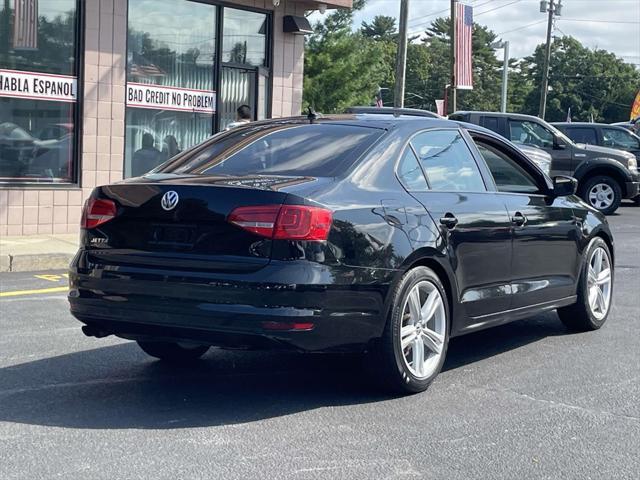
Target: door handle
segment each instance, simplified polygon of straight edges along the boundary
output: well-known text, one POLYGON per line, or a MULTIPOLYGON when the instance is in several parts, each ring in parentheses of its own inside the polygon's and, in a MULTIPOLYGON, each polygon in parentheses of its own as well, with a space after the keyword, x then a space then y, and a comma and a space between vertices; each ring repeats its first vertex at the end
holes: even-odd
POLYGON ((439 222, 448 229, 453 229, 458 223, 458 219, 452 213, 448 212, 444 215, 444 216, 439 219, 439 222))
POLYGON ((524 215, 520 212, 516 212, 510 221, 517 226, 522 226, 526 224, 527 220, 526 216, 524 215))

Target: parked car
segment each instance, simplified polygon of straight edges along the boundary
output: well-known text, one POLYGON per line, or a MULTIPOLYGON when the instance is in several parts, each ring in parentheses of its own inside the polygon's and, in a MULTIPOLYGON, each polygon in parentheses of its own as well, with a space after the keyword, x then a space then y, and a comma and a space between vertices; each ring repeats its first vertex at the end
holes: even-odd
MULTIPOLYGON (((568 136, 577 143, 602 146, 628 152, 632 154, 636 157, 636 165, 635 169, 637 172, 637 164, 640 160, 640 138, 629 129, 621 126, 598 123, 564 122, 560 122, 552 124, 568 136)), ((634 198, 635 204, 640 204, 640 194, 634 198)))
POLYGON ((629 153, 593 145, 577 144, 563 133, 548 123, 534 116, 507 113, 485 112, 455 112, 449 118, 483 126, 518 144, 527 144, 543 149, 551 155, 552 159, 551 175, 571 175, 579 181, 578 193, 585 201, 605 214, 611 214, 618 208, 623 198, 633 198, 637 196, 640 184, 640 175, 637 169, 636 157, 629 153))
POLYGON ((549 178, 513 144, 482 127, 410 115, 360 114, 310 118, 300 117, 256 122, 218 134, 141 177, 94 189, 84 208, 80 248, 71 265, 69 300, 72 314, 83 323, 84 334, 98 338, 110 335, 135 340, 147 354, 170 362, 200 358, 212 345, 230 348, 272 348, 312 351, 362 352, 368 356, 366 363, 385 387, 402 392, 424 391, 443 367, 449 338, 558 308, 559 318, 573 330, 596 330, 606 322, 612 303, 614 256, 612 236, 604 216, 575 197, 576 180, 568 177, 549 178))
POLYGON ((596 145, 626 151, 634 155, 637 161, 640 160, 640 137, 635 134, 628 129, 620 126, 599 123, 565 122, 551 123, 554 126, 571 138, 574 142, 589 145, 596 145))

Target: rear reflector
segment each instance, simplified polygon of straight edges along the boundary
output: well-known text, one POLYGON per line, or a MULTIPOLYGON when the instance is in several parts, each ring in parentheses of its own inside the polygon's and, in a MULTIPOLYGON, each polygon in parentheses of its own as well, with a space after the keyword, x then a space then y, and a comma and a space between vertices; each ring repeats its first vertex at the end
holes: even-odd
POLYGON ((249 231, 268 238, 287 240, 321 241, 327 239, 330 231, 332 220, 332 211, 323 208, 298 205, 266 205, 264 206, 248 206, 235 208, 228 217, 229 222, 249 231))
POLYGON ((315 325, 311 322, 287 322, 267 321, 263 321, 262 324, 263 329, 267 330, 278 331, 288 331, 292 330, 299 331, 303 331, 312 330, 315 325))
POLYGON ((107 199, 101 199, 89 198, 85 205, 82 216, 81 227, 85 229, 89 229, 94 228, 111 220, 116 216, 117 211, 115 202, 107 199))

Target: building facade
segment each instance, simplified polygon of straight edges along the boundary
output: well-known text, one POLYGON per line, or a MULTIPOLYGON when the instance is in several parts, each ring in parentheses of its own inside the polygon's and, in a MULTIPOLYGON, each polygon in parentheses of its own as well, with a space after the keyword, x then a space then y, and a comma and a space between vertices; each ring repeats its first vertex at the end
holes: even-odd
POLYGON ((310 10, 351 6, 351 0, 224 0, 0 0, 0 93, 0 236, 69 233, 78 231, 82 205, 94 187, 144 173, 175 154, 198 143, 234 122, 237 106, 248 105, 254 120, 300 114, 302 101, 304 37, 296 25, 304 24, 304 14, 310 10))

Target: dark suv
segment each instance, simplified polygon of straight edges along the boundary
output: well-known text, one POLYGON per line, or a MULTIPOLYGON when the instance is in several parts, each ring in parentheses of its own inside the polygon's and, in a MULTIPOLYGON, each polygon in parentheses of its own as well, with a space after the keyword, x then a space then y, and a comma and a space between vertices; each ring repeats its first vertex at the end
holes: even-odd
POLYGON ((579 182, 578 194, 588 203, 605 214, 611 214, 618 208, 623 198, 633 198, 637 196, 640 183, 640 177, 635 156, 628 152, 593 145, 577 144, 558 129, 537 117, 519 114, 490 112, 465 112, 450 114, 450 119, 462 121, 483 126, 499 134, 515 143, 533 145, 546 151, 552 156, 551 175, 569 175, 575 177, 579 182))

